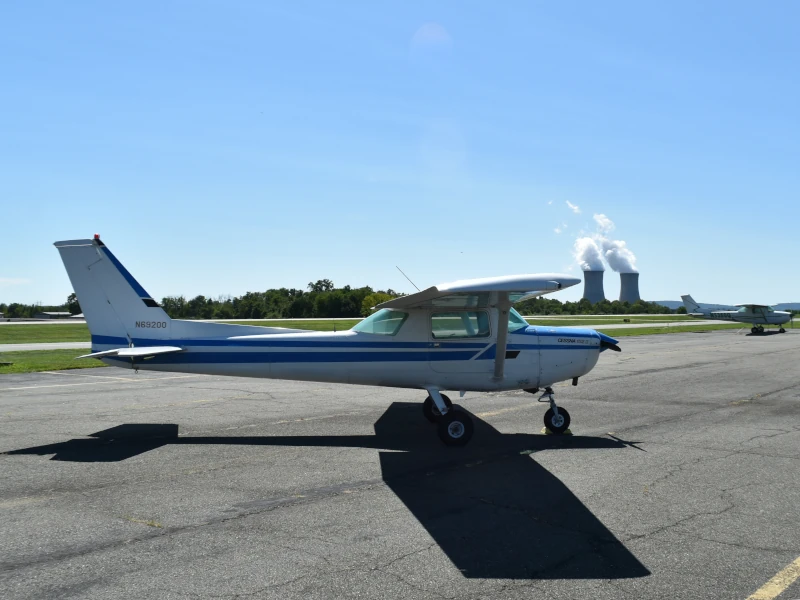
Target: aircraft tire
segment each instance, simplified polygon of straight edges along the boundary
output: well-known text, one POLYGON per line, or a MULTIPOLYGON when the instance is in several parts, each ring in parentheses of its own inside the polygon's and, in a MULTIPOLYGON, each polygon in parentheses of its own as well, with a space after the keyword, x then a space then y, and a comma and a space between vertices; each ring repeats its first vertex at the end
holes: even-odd
MULTIPOLYGON (((423 413, 426 419, 432 423, 438 423, 441 418, 441 414, 435 405, 432 398, 428 395, 423 404, 423 413)), ((446 406, 450 409, 453 405, 448 396, 441 394, 446 406)))
POLYGON ((564 433, 569 428, 570 422, 570 415, 564 408, 560 407, 558 409, 558 419, 551 407, 547 410, 544 416, 544 425, 551 433, 559 435, 564 433))
POLYGON ((751 333, 754 334, 758 332, 757 328, 755 327, 751 327, 751 333))
POLYGON ((469 442, 473 434, 474 428, 472 420, 467 412, 457 409, 452 409, 438 421, 438 433, 441 440, 448 446, 464 446, 469 442))
POLYGON ((780 326, 779 333, 784 333, 786 332, 785 328, 781 327, 780 326))

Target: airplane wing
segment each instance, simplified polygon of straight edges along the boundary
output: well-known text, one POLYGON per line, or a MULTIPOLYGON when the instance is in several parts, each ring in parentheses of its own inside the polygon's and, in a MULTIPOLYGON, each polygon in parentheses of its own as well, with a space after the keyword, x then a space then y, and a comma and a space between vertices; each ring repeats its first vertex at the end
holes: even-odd
MULTIPOLYGON (((491 306, 496 307, 503 316, 507 314, 513 303, 529 298, 554 292, 580 283, 581 279, 567 275, 548 273, 510 276, 456 281, 431 287, 417 293, 391 300, 381 304, 376 308, 401 308, 405 309, 427 307, 458 308, 481 308, 491 306)), ((508 335, 508 318, 499 318, 495 356, 494 377, 497 381, 503 379, 508 335)))
POLYGON ((153 347, 128 347, 109 350, 92 353, 76 357, 77 358, 100 358, 114 356, 118 357, 137 358, 146 358, 158 355, 179 352, 183 351, 183 348, 166 346, 157 346, 153 347))
POLYGON ((563 274, 546 273, 464 280, 433 286, 417 293, 404 296, 379 304, 376 308, 408 308, 435 307, 454 308, 485 307, 497 302, 500 294, 508 294, 508 299, 512 304, 522 300, 555 292, 580 283, 581 279, 563 274))
POLYGON ((767 308, 771 307, 769 305, 751 304, 739 304, 734 306, 736 306, 736 307, 757 308, 767 308))

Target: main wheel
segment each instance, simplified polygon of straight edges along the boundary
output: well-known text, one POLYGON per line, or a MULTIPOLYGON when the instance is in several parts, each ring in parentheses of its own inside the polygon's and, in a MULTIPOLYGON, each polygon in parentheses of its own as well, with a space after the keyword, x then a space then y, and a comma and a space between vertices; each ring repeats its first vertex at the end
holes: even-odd
MULTIPOLYGON (((442 415, 430 396, 428 396, 423 403, 423 413, 426 419, 433 423, 438 423, 442 415)), ((441 395, 449 411, 453 404, 450 399, 446 395, 442 394, 441 395)))
POLYGON ((780 327, 779 332, 780 333, 785 333, 786 331, 784 327, 780 327))
POLYGON ((440 419, 438 425, 438 434, 441 440, 448 446, 462 446, 468 443, 472 437, 474 428, 471 417, 464 411, 457 409, 452 409, 440 419))
POLYGON ((555 434, 562 434, 569 428, 570 422, 570 415, 564 408, 558 407, 558 415, 555 414, 552 408, 547 410, 544 416, 544 425, 549 431, 555 434))
POLYGON ((758 329, 755 327, 751 327, 751 333, 754 334, 758 333, 758 329))

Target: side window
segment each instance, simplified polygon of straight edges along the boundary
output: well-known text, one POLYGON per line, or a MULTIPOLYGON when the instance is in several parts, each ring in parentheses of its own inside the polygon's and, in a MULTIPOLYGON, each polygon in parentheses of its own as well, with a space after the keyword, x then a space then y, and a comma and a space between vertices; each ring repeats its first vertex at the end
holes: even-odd
POLYGON ((364 333, 393 336, 397 334, 401 327, 408 317, 408 313, 386 309, 382 309, 362 321, 352 328, 353 331, 364 333))
POLYGON ((489 316, 487 311, 458 311, 456 312, 443 312, 433 313, 431 317, 432 336, 436 339, 482 338, 490 337, 489 316))

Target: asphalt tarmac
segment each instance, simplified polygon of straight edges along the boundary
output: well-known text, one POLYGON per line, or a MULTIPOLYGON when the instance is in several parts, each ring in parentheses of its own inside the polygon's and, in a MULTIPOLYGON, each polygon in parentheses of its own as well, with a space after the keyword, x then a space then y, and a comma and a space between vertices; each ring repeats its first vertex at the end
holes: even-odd
POLYGON ((470 394, 457 402, 475 415, 476 435, 466 448, 445 448, 420 411, 425 392, 323 384, 150 373, 115 369, 0 376, 0 597, 6 600, 27 598, 499 598, 741 598, 800 599, 800 331, 765 336, 721 331, 622 339, 622 354, 607 352, 579 386, 557 385, 557 400, 572 414, 572 436, 541 436, 544 406, 528 393, 470 394))

